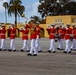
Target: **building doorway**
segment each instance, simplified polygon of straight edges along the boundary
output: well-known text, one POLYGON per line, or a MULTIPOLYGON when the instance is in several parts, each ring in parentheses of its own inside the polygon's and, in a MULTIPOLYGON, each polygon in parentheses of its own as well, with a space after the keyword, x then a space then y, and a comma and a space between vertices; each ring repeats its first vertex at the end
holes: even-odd
POLYGON ((45 32, 43 28, 41 28, 41 34, 40 32, 42 39, 44 36, 44 34, 45 32))
POLYGON ((11 32, 7 31, 7 37, 10 37, 10 33, 11 32))
POLYGON ((20 37, 19 29, 17 27, 16 32, 16 37, 20 37))

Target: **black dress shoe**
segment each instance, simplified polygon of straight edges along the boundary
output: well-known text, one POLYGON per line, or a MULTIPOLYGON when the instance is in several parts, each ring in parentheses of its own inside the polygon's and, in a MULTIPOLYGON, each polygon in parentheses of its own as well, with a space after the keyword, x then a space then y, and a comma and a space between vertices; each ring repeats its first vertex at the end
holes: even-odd
POLYGON ((66 54, 67 52, 66 51, 62 52, 66 54))
POLYGON ((1 52, 3 50, 1 49, 0 49, 1 52))
POLYGON ((30 52, 30 50, 25 51, 28 52, 30 52))
POLYGON ((31 56, 33 55, 29 53, 26 55, 31 56))
POLYGON ((6 49, 2 50, 4 51, 8 50, 6 49))
POLYGON ((56 51, 53 51, 54 54, 56 51))
POLYGON ((71 50, 73 50, 72 47, 71 50))
POLYGON ((21 52, 24 52, 23 48, 22 50, 21 48, 21 52))
POLYGON ((33 54, 33 56, 37 56, 37 54, 33 54))
POLYGON ((13 51, 10 49, 8 49, 8 51, 13 51))
POLYGON ((60 50, 60 48, 58 48, 56 49, 60 50))
POLYGON ((37 52, 42 52, 42 50, 41 50, 37 52))
POLYGON ((49 53, 51 53, 51 50, 48 50, 49 53))
POLYGON ((70 51, 67 53, 71 53, 71 51, 70 51))
POLYGON ((59 49, 62 50, 64 49, 59 49))
POLYGON ((17 49, 13 50, 13 52, 17 51, 15 50, 17 49))
POLYGON ((76 49, 73 49, 73 51, 76 51, 76 49))

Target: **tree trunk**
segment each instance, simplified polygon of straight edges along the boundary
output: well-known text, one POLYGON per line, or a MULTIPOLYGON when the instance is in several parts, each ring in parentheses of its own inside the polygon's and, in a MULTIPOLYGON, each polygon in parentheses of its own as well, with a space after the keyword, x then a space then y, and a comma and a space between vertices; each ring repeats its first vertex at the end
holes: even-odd
POLYGON ((17 12, 15 8, 15 25, 17 28, 17 12))
POLYGON ((17 25, 17 14, 15 12, 15 25, 17 25))
POLYGON ((7 18, 6 7, 5 10, 5 22, 7 25, 7 18))
MULTIPOLYGON (((15 26, 17 30, 17 11, 15 9, 15 26)), ((17 34, 15 34, 16 36, 17 38, 17 34)))

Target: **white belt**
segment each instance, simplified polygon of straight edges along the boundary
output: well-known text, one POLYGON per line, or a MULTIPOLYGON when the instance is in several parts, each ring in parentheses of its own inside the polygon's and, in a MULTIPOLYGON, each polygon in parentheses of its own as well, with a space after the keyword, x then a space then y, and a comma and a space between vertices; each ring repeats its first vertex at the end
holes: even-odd
POLYGON ((56 35, 54 34, 49 34, 52 35, 56 35))
POLYGON ((4 35, 6 34, 2 34, 0 35, 4 35))
POLYGON ((67 35, 71 35, 69 34, 64 34, 67 35))
POLYGON ((27 34, 23 34, 23 36, 29 36, 27 34))

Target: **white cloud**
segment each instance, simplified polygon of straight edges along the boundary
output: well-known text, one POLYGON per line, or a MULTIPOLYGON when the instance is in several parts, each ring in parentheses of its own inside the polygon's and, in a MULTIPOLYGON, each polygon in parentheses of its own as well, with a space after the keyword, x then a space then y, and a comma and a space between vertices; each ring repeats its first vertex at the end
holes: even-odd
POLYGON ((25 8, 26 15, 29 19, 31 16, 40 16, 38 12, 38 8, 39 2, 34 2, 32 5, 31 3, 29 7, 29 3, 25 8))
POLYGON ((7 0, 0 0, 0 12, 4 12, 4 10, 3 3, 9 1, 7 0))
POLYGON ((36 2, 32 4, 32 9, 31 13, 34 15, 38 15, 38 8, 39 2, 36 2))

